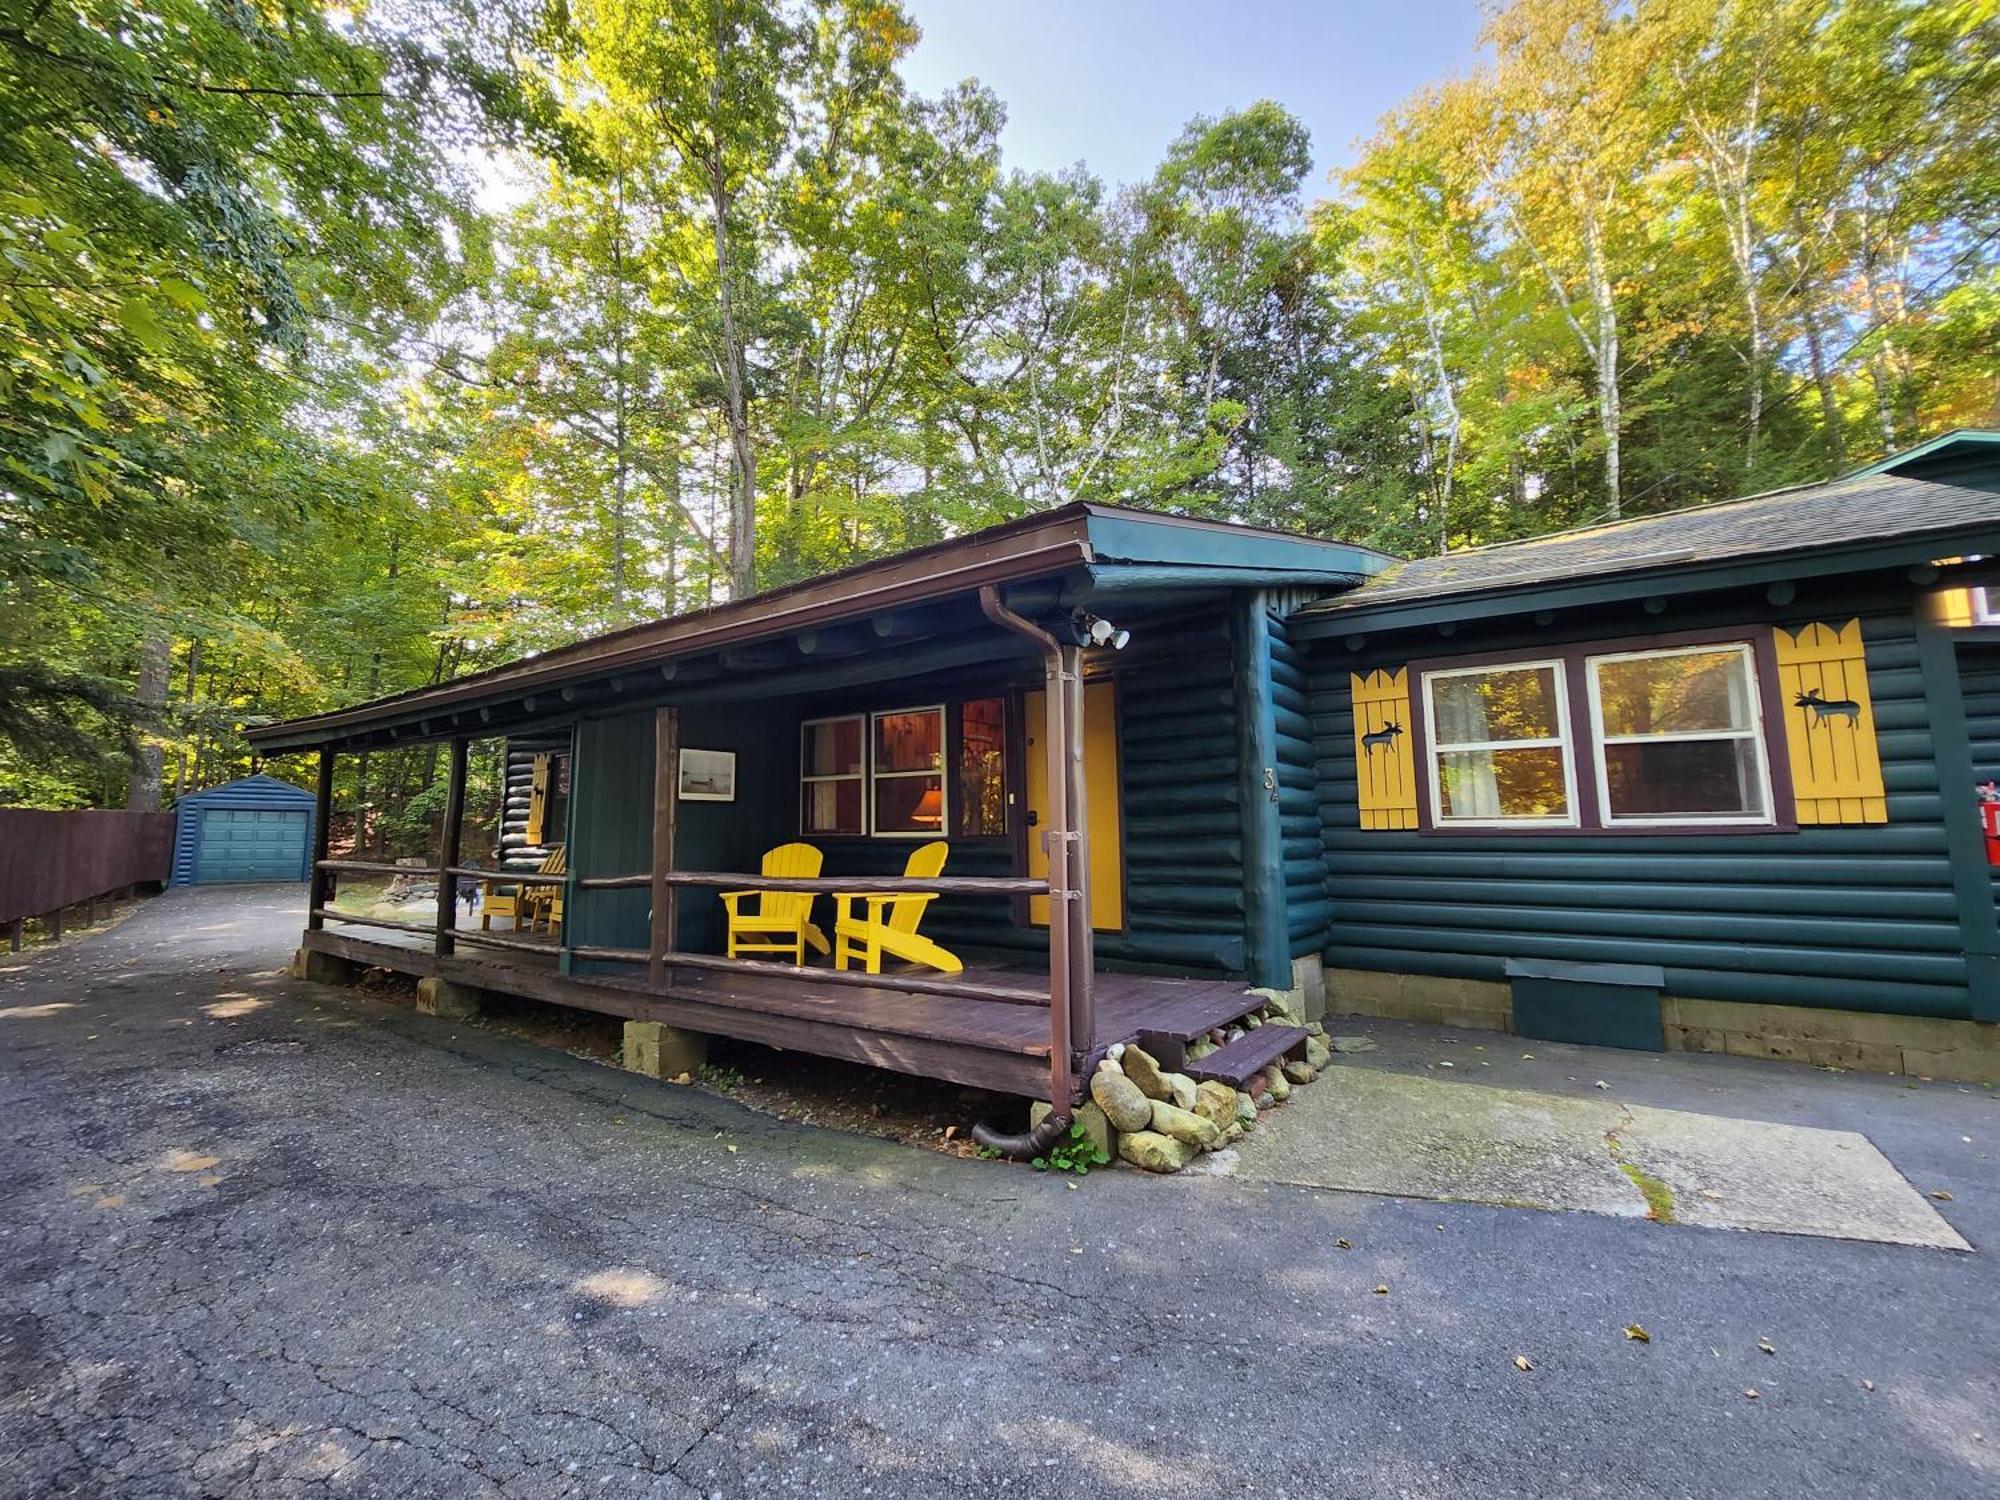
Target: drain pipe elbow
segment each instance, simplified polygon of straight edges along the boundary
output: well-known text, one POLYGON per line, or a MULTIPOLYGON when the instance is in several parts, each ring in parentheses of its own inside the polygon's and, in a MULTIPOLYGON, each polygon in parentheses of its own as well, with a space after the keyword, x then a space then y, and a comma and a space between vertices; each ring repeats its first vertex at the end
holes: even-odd
POLYGON ((1072 1114, 1066 1109, 1049 1113, 1039 1125, 1024 1133, 1008 1133, 997 1130, 984 1120, 974 1124, 971 1134, 976 1143, 1010 1160, 1026 1160, 1041 1156, 1066 1136, 1072 1121, 1072 1114))

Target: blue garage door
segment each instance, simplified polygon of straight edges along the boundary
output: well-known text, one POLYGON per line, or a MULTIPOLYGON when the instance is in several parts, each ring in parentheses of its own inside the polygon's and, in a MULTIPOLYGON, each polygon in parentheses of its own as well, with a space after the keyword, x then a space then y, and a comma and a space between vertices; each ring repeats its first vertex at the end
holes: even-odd
POLYGON ((194 875, 194 883, 302 880, 307 832, 307 814, 303 811, 236 809, 202 810, 199 849, 194 875))

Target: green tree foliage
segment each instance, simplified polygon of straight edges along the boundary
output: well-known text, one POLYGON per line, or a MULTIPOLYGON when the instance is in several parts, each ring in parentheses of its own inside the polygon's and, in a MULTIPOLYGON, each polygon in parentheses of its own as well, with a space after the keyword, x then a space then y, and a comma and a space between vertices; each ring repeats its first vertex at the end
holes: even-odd
MULTIPOLYGON (((0 799, 88 803, 206 784, 248 770, 239 725, 421 685, 597 631, 712 603, 1070 500, 1114 501, 1432 552, 1825 475, 1950 427, 1994 420, 2000 289, 1995 0, 1511 0, 1490 15, 1487 67, 1408 99, 1327 191, 1310 181, 1306 130, 1277 102, 1191 121, 1143 182, 1006 169, 1002 102, 975 82, 917 98, 898 71, 919 33, 898 0, 407 0, 362 10, 170 0, 40 0, 0 21, 0 799)), ((417 842, 437 792, 437 757, 407 750, 351 766, 343 790, 380 842, 417 842)))

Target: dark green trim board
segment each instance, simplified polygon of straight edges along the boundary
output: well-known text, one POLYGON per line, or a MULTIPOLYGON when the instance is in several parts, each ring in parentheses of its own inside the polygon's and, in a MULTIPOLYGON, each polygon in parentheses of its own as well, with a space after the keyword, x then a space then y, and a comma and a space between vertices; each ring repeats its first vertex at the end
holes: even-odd
POLYGON ((1986 858, 1982 831, 1975 819, 1975 771, 1956 643, 1947 629, 1921 620, 1915 632, 1931 739, 1940 785, 1946 800, 1944 828, 1958 918, 1964 945, 1971 1019, 1988 1022, 2000 1021, 2000 923, 1996 923, 1992 873, 1986 858))
POLYGON ((1291 958, 1283 877, 1283 846, 1270 643, 1270 618, 1263 590, 1245 590, 1234 599, 1231 612, 1232 680, 1236 701, 1238 797, 1243 843, 1244 925, 1249 976, 1254 984, 1278 988, 1290 986, 1291 958))

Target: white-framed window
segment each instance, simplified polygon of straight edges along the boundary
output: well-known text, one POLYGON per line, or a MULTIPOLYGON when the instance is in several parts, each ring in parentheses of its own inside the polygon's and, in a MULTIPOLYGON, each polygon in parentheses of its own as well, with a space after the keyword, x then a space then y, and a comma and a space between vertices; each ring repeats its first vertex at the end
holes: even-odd
POLYGON ((801 834, 862 836, 867 833, 865 798, 866 784, 865 761, 867 722, 862 714, 853 714, 805 721, 801 727, 800 826, 801 834))
POLYGON ((1585 658, 1599 814, 1605 825, 1768 824, 1773 820, 1771 780, 1754 655, 1748 643, 1725 643, 1592 655, 1585 658))
POLYGON ((945 706, 940 704, 873 712, 871 718, 870 828, 877 837, 943 838, 949 830, 945 760, 945 706))
POLYGON ((1571 827, 1578 823, 1565 670, 1560 660, 1535 660, 1425 672, 1422 677, 1432 821, 1438 827, 1571 827))
POLYGON ((1996 612, 1996 602, 1993 597, 1995 591, 1984 587, 1974 587, 1969 590, 1971 620, 1975 625, 1989 625, 2000 624, 2000 612, 1996 612))

